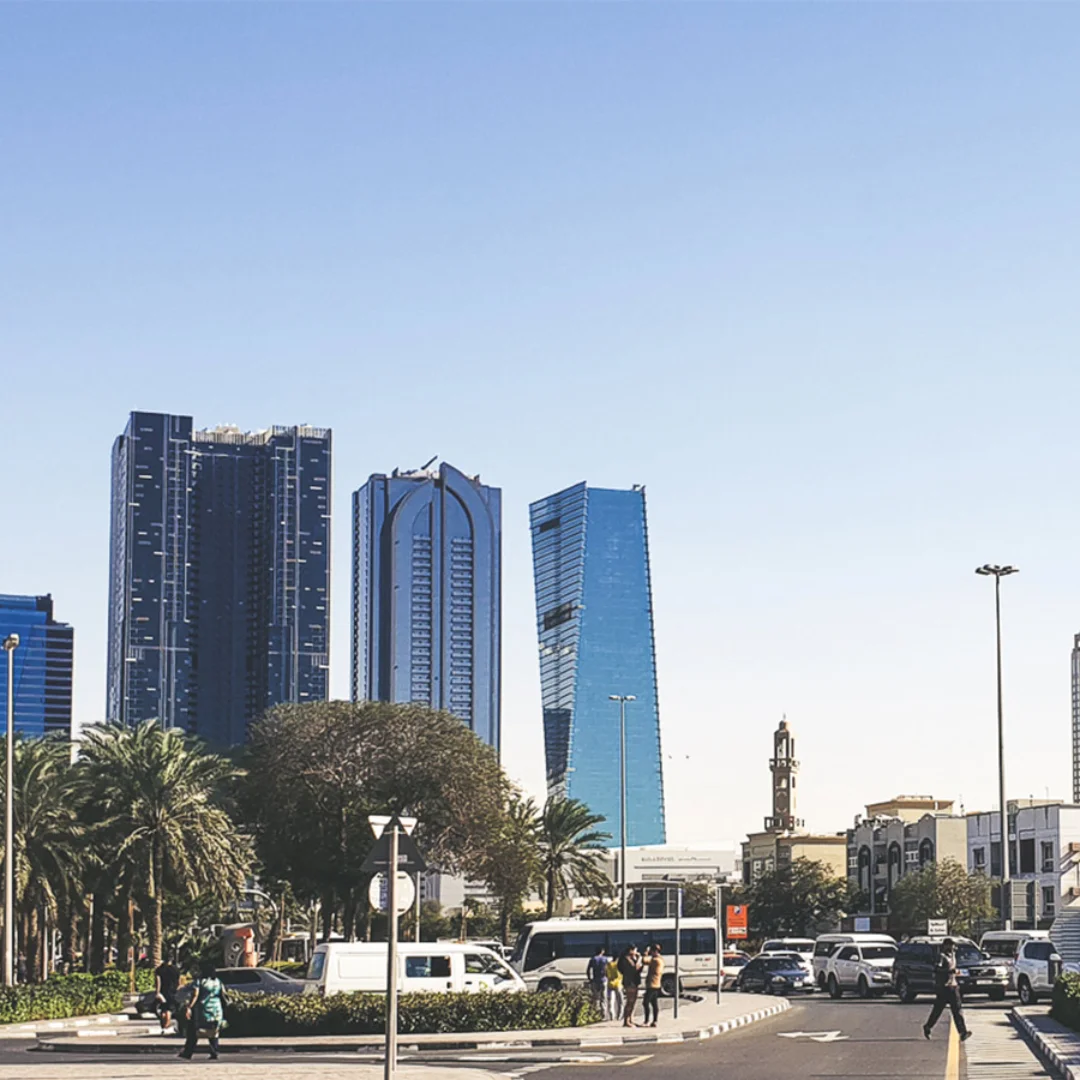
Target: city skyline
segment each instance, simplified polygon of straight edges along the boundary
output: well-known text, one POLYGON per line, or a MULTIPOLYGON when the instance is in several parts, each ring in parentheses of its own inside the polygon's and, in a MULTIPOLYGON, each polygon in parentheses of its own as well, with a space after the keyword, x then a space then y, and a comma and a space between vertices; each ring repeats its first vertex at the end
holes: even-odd
POLYGON ((353 495, 353 572, 351 698, 420 703, 456 714, 482 740, 499 752, 501 744, 501 489, 480 482, 443 461, 436 470, 422 469, 372 475, 353 495))
POLYGON ((576 799, 604 818, 610 846, 619 845, 621 832, 621 713, 625 710, 627 844, 634 846, 662 844, 666 841, 663 774, 645 488, 637 484, 630 490, 599 489, 582 482, 530 505, 546 770, 549 794, 576 799))
POLYGON ((130 727, 153 718, 223 747, 244 743, 248 724, 276 703, 324 700, 328 695, 330 495, 330 430, 293 426, 244 433, 232 425, 198 431, 189 416, 134 411, 113 445, 107 720, 130 727))
POLYGON ((1080 278, 1073 109, 1080 10, 1074 5, 732 5, 170 5, 8 5, 0 74, 11 168, 0 178, 6 247, 0 282, 11 300, 0 330, 5 366, 0 418, 9 464, 0 474, 4 591, 51 595, 78 635, 74 716, 81 725, 105 719, 109 447, 133 404, 254 430, 275 419, 316 421, 334 429, 334 591, 330 606, 331 696, 350 695, 349 496, 371 472, 440 454, 503 485, 502 759, 511 776, 538 799, 546 786, 527 502, 586 478, 598 487, 648 483, 668 836, 688 843, 737 836, 769 812, 768 790, 745 768, 785 712, 801 736, 800 813, 812 830, 840 827, 850 816, 837 776, 874 774, 891 791, 937 791, 977 808, 997 805, 994 599, 971 569, 991 559, 1024 568, 1002 591, 1007 795, 1070 792, 1071 716, 1064 650, 1080 627, 1080 580, 1072 571, 1080 511, 1069 497, 1075 471, 1075 288, 1080 278))

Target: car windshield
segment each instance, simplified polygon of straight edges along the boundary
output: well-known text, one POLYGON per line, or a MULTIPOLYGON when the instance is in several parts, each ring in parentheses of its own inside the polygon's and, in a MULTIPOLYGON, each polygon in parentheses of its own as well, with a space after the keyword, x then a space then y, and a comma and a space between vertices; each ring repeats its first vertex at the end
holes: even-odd
POLYGON ((749 957, 743 954, 727 954, 724 958, 724 966, 729 967, 741 967, 746 965, 749 961, 749 957))
POLYGON ((989 960, 989 956, 981 951, 973 945, 962 946, 958 946, 956 959, 959 965, 977 964, 989 960))
POLYGON ((769 957, 764 960, 764 964, 767 970, 772 971, 777 971, 797 969, 801 966, 796 959, 785 957, 769 957))
POLYGON ((862 946, 862 953, 863 959, 869 960, 894 958, 897 952, 896 947, 891 945, 881 945, 879 946, 862 946))

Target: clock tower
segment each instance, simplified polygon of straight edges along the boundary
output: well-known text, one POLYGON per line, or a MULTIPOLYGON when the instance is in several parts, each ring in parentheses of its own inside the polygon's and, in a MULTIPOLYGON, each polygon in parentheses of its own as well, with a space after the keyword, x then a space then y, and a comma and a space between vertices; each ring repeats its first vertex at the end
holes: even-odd
POLYGON ((778 833, 791 832, 803 826, 804 822, 796 817, 796 779, 799 763, 795 756, 795 744, 785 716, 774 734, 774 749, 770 764, 772 776, 772 816, 765 819, 765 831, 778 833))

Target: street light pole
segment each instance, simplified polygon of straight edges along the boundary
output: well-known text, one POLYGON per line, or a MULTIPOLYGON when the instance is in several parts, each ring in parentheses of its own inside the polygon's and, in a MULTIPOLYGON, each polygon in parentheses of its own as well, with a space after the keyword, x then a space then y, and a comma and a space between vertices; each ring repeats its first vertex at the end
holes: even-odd
POLYGON ((997 699, 1000 827, 1001 845, 1001 909, 1004 929, 1011 930, 1011 906, 1008 894, 1010 873, 1009 864, 1010 853, 1008 831, 1007 807, 1005 789, 1005 771, 1003 717, 1002 659, 1000 586, 1002 577, 1019 572, 1016 567, 987 564, 974 570, 979 576, 994 576, 995 582, 996 655, 997 679, 997 699))
POLYGON ((11 634, 3 640, 3 648, 7 655, 6 769, 5 776, 5 837, 4 860, 4 933, 3 986, 8 987, 14 986, 14 946, 13 883, 14 851, 13 828, 13 744, 14 722, 14 651, 19 646, 20 638, 18 634, 11 634))
POLYGON ((626 864, 627 856, 627 844, 626 735, 626 718, 625 709, 626 703, 637 700, 634 695, 609 695, 609 700, 618 702, 620 707, 620 861, 621 907, 622 917, 625 921, 628 917, 627 870, 626 864))

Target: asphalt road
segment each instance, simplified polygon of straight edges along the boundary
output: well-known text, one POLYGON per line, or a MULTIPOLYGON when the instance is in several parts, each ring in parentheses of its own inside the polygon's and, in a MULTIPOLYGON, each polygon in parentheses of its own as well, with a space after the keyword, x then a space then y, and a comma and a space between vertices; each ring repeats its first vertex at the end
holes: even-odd
MULTIPOLYGON (((524 1080, 533 1073, 544 1073, 535 1080, 730 1080, 1022 1080, 1048 1076, 1005 1017, 1011 1003, 971 1002, 966 1010, 974 1035, 963 1054, 954 1053, 953 1071, 948 1070, 949 1022, 944 1017, 928 1043, 920 1030, 929 1009, 929 1000, 905 1006, 890 998, 870 1001, 847 998, 837 1001, 816 997, 796 1001, 786 1013, 710 1040, 683 1044, 631 1046, 594 1051, 441 1052, 406 1056, 401 1063, 485 1070, 524 1080), (613 1069, 633 1070, 610 1076, 613 1069)), ((30 1078, 46 1064, 51 1076, 64 1073, 108 1077, 124 1061, 141 1076, 185 1067, 174 1059, 29 1052, 30 1043, 0 1043, 0 1076, 12 1076, 11 1066, 19 1066, 18 1075, 30 1078)), ((273 1080, 274 1073, 317 1077, 338 1071, 345 1061, 375 1063, 378 1055, 261 1054, 228 1056, 229 1061, 273 1080)))

